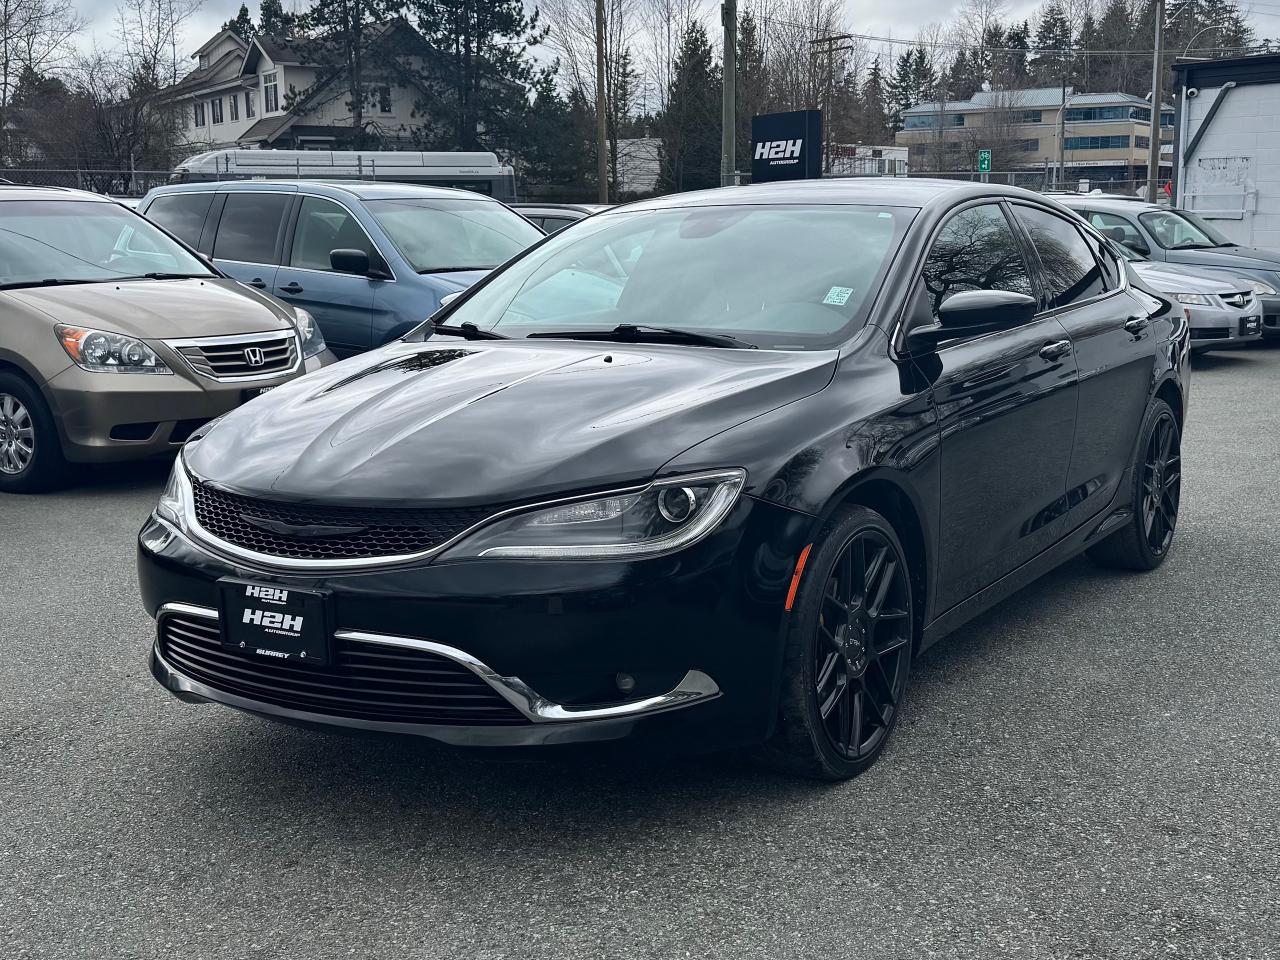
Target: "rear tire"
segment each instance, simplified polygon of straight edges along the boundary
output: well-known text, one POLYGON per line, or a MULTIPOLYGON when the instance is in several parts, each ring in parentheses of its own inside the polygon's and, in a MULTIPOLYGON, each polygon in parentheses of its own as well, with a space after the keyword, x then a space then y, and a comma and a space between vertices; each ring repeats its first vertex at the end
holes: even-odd
POLYGON ((764 747, 764 759, 777 769, 817 779, 836 781, 853 777, 870 767, 882 752, 902 708, 911 663, 915 623, 910 571, 900 540, 890 523, 879 513, 857 505, 839 510, 822 529, 805 567, 790 620, 785 649, 779 719, 775 734, 764 747))
POLYGON ((1163 563, 1171 548, 1179 510, 1181 478, 1180 431, 1171 407, 1162 399, 1155 399, 1148 410, 1139 435, 1138 452, 1131 470, 1130 487, 1130 507, 1132 515, 1126 524, 1106 539, 1088 549, 1087 554, 1096 564, 1107 568, 1140 571, 1153 570, 1163 563))
POLYGON ((35 493, 50 490, 65 482, 68 471, 54 419, 41 393, 25 378, 10 372, 0 372, 0 493, 35 493))

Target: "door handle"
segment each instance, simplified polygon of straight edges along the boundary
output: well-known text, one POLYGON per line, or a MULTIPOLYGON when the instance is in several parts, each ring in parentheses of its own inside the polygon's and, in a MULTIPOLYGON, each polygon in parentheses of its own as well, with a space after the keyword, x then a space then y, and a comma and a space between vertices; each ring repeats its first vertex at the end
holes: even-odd
POLYGON ((1045 343, 1039 351, 1039 356, 1048 361, 1055 361, 1065 356, 1071 352, 1072 348, 1071 341, 1067 340, 1045 343))
POLYGON ((264 281, 260 278, 254 278, 250 281, 248 281, 248 285, 259 289, 265 289, 266 285, 264 281))
POLYGON ((1135 335, 1139 334, 1147 328, 1150 322, 1148 316, 1134 316, 1127 319, 1124 323, 1124 329, 1128 332, 1135 335))
POLYGON ((303 287, 295 281, 294 281, 280 288, 281 292, 289 294, 297 294, 303 292, 303 287))

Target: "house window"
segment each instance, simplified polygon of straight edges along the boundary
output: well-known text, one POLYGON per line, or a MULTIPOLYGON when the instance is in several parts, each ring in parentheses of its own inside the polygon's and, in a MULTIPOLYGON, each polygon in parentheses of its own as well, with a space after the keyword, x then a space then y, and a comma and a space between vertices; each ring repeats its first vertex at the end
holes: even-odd
POLYGON ((210 116, 212 124, 217 125, 223 123, 223 99, 221 97, 210 100, 210 116))
POLYGON ((244 95, 245 107, 245 114, 246 118, 251 118, 255 117, 254 95, 253 91, 246 91, 244 95))
POLYGON ((1038 124, 1042 122, 1042 111, 1038 110, 1024 110, 1022 111, 1017 111, 1012 115, 1011 122, 1021 124, 1038 124))
POLYGON ((205 126, 205 108, 203 102, 197 101, 193 104, 194 116, 194 126, 198 128, 205 126))
POLYGON ((389 114, 392 112, 392 106, 391 89, 389 85, 384 85, 376 88, 376 92, 380 113, 389 114))
POLYGON ((227 103, 230 121, 234 122, 239 120, 239 102, 237 97, 233 94, 227 98, 227 103))
POLYGON ((263 75, 262 79, 264 100, 264 114, 279 112, 279 99, 277 79, 277 73, 274 71, 263 75))
POLYGON ((1137 135, 1134 139, 1136 149, 1148 149, 1150 145, 1150 138, 1146 136, 1137 135))
POLYGON ((207 54, 203 54, 199 56, 199 69, 203 70, 209 68, 209 58, 207 54))
POLYGON ((1066 150, 1088 150, 1127 149, 1130 144, 1130 137, 1126 135, 1115 135, 1111 136, 1073 137, 1065 138, 1064 146, 1066 150))

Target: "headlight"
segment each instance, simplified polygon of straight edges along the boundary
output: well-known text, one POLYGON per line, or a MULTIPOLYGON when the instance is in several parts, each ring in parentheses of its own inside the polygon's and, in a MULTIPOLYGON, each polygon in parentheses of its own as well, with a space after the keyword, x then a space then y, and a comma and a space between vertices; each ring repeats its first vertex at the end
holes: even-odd
POLYGON ((295 308, 295 320, 302 342, 302 355, 303 359, 317 355, 326 348, 326 343, 317 323, 312 315, 304 309, 295 308))
POLYGON ((1175 293, 1171 295, 1182 304, 1212 306, 1213 302, 1207 295, 1192 293, 1175 293))
POLYGON ((734 506, 745 484, 746 471, 734 469, 658 480, 643 489, 529 509, 488 524, 445 553, 441 559, 486 558, 533 559, 639 559, 663 555, 692 545, 713 530, 734 506))
POLYGON ((181 453, 175 460, 168 480, 155 509, 156 515, 180 529, 185 531, 188 506, 192 495, 181 453))
POLYGON ((1249 279, 1248 281, 1251 288, 1255 295, 1275 295, 1278 291, 1273 285, 1257 279, 1249 279))
POLYGON ((65 351, 78 366, 91 372, 171 374, 170 368, 141 340, 115 333, 57 324, 55 331, 65 351))

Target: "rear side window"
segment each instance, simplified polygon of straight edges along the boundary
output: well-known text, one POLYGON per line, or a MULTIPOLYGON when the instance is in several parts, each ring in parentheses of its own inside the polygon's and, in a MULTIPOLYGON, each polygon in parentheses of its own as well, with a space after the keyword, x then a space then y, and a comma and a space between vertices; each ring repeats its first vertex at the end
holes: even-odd
POLYGON ((1028 232, 1039 256, 1050 309, 1069 305, 1096 297, 1107 291, 1100 266, 1078 228, 1066 220, 1051 213, 1034 208, 1019 205, 1014 207, 1015 215, 1028 232))
POLYGON ((211 192, 163 195, 156 198, 147 209, 145 216, 194 248, 198 245, 205 220, 215 194, 211 192))
POLYGON ((1020 245, 1001 208, 994 203, 964 209, 947 221, 935 241, 924 266, 923 276, 934 317, 938 316, 941 303, 953 293, 976 290, 1001 290, 1033 295, 1029 274, 1020 245))
POLYGON ((541 225, 548 234, 554 233, 568 226, 575 221, 571 219, 563 218, 548 217, 543 219, 541 225))
POLYGON ((255 263, 276 263, 276 241, 279 228, 291 199, 291 195, 251 192, 229 193, 219 224, 213 252, 215 258, 255 263))
POLYGON ((1107 248, 1106 244, 1094 234, 1086 230, 1082 232, 1086 242, 1102 270, 1104 285, 1109 290, 1119 287, 1120 267, 1114 255, 1107 248))

